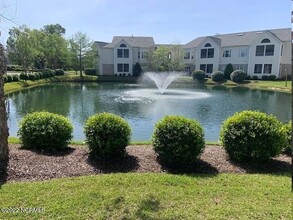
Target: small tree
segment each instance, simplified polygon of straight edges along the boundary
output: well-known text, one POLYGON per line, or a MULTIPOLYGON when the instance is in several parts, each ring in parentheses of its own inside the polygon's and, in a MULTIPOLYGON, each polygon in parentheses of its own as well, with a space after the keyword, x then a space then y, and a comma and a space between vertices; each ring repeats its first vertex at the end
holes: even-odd
POLYGON ((224 78, 230 80, 230 76, 233 71, 234 71, 233 67, 231 63, 230 63, 226 65, 224 72, 224 78))
POLYGON ((133 76, 140 76, 142 72, 142 69, 140 64, 138 63, 136 63, 133 68, 133 76))

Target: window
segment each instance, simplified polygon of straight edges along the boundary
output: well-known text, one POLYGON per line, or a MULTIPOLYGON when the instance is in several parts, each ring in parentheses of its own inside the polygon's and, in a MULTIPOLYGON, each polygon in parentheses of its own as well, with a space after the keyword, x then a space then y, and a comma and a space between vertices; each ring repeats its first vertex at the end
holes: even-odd
POLYGON ((274 54, 274 45, 260 45, 256 46, 256 54, 254 55, 259 56, 273 56, 274 54))
POLYGON ((264 50, 265 46, 261 45, 263 46, 256 46, 256 52, 255 56, 264 56, 264 50))
POLYGON ((138 59, 140 59, 140 52, 138 52, 138 59))
POLYGON ((206 73, 212 73, 213 71, 213 64, 201 64, 200 66, 200 70, 204 71, 206 73))
POLYGON ((190 59, 190 52, 186 52, 184 56, 184 59, 190 59))
POLYGON ((117 71, 120 72, 129 72, 129 64, 117 64, 117 71))
POLYGON ((120 47, 127 47, 125 44, 121 44, 120 47))
POLYGON ((213 58, 214 56, 214 48, 209 48, 211 49, 201 49, 201 58, 213 58))
POLYGON ((261 74, 262 72, 262 64, 255 64, 254 73, 257 74, 261 74))
POLYGON ((231 57, 231 50, 224 50, 223 53, 223 57, 231 57))
POLYGON ((241 48, 239 52, 239 56, 242 57, 247 57, 247 49, 245 48, 241 48))
POLYGON ((266 38, 262 40, 261 43, 270 43, 270 40, 266 38))
POLYGON ((185 66, 185 72, 187 73, 191 73, 191 67, 189 66, 185 66))
POLYGON ((272 64, 264 64, 264 68, 263 73, 266 74, 271 74, 272 70, 272 64))
POLYGON ((143 59, 147 59, 148 57, 148 52, 144 51, 143 50, 141 57, 143 59))
POLYGON ((129 49, 117 49, 117 57, 120 58, 129 58, 129 49))
POLYGON ((204 47, 211 47, 211 44, 210 43, 206 43, 204 47))
POLYGON ((274 45, 266 45, 265 56, 273 56, 274 54, 274 45))

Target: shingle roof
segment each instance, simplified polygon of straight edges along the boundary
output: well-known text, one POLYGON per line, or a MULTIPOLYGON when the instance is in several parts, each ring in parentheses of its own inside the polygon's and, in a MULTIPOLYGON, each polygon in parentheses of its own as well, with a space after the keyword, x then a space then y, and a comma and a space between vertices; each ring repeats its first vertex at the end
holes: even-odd
POLYGON ((155 47, 155 45, 153 37, 146 37, 128 36, 114 36, 112 42, 104 46, 104 48, 111 48, 115 47, 118 43, 124 40, 125 42, 133 47, 140 47, 144 48, 155 47))
POLYGON ((108 44, 107 42, 95 41, 95 45, 96 43, 99 47, 103 47, 108 44))
POLYGON ((202 41, 208 37, 213 37, 211 38, 217 39, 221 41, 221 47, 236 46, 244 46, 249 45, 262 33, 266 31, 269 32, 274 35, 282 41, 291 41, 291 29, 289 28, 284 28, 282 29, 265 30, 257 31, 243 32, 237 33, 225 34, 213 36, 199 37, 188 43, 183 47, 186 48, 193 48, 198 46, 202 41))

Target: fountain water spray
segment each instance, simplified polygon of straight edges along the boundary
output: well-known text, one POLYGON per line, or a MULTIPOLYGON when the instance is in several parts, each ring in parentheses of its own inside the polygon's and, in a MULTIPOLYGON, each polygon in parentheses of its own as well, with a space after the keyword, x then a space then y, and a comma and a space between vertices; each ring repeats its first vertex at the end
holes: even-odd
POLYGON ((152 80, 155 84, 159 90, 160 93, 163 94, 169 85, 181 75, 182 75, 182 73, 176 72, 159 72, 161 73, 153 72, 147 72, 143 74, 143 80, 152 80))

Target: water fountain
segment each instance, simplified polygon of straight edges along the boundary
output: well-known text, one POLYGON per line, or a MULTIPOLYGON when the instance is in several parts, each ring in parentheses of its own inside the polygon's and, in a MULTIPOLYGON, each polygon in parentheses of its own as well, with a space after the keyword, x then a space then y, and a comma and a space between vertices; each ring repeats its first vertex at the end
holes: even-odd
POLYGON ((142 81, 146 81, 150 80, 154 82, 158 89, 161 95, 163 95, 168 86, 181 75, 182 75, 182 73, 176 72, 163 72, 159 73, 153 72, 147 72, 143 74, 143 76, 142 81))
POLYGON ((143 87, 147 84, 155 84, 157 88, 149 88, 131 89, 124 92, 122 96, 115 98, 115 101, 121 103, 150 103, 156 100, 161 100, 188 99, 200 99, 210 97, 210 94, 202 92, 198 92, 186 89, 179 88, 177 89, 167 89, 168 86, 179 77, 183 75, 183 73, 177 72, 163 72, 159 73, 155 72, 147 72, 142 75, 141 82, 143 87))

